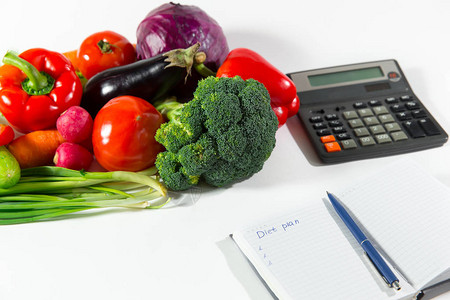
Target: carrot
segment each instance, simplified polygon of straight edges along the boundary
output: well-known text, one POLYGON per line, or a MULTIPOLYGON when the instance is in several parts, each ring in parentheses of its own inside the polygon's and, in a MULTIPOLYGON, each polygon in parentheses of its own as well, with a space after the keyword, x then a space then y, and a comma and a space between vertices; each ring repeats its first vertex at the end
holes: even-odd
POLYGON ((54 157, 57 147, 65 141, 57 130, 58 129, 50 129, 48 130, 40 130, 31 132, 21 136, 14 140, 7 146, 9 151, 16 159, 22 169, 39 166, 52 165, 54 157))

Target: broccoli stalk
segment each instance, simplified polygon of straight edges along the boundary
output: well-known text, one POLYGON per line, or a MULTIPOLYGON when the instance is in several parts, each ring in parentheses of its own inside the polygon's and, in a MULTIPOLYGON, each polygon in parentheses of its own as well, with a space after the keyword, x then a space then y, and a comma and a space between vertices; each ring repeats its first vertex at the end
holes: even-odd
POLYGON ((156 161, 156 166, 162 179, 171 190, 184 190, 197 184, 202 181, 214 186, 221 187, 247 179, 262 169, 264 163, 269 157, 275 145, 275 136, 278 126, 278 121, 270 106, 270 97, 264 85, 252 79, 244 80, 237 76, 233 78, 218 78, 210 76, 200 81, 191 101, 183 104, 172 99, 162 103, 156 107, 169 121, 163 124, 157 132, 155 137, 167 150, 159 154, 156 161))
POLYGON ((181 112, 182 107, 183 108, 184 104, 177 101, 176 97, 170 97, 160 102, 155 103, 155 107, 166 119, 170 121, 171 120, 177 121, 181 112))

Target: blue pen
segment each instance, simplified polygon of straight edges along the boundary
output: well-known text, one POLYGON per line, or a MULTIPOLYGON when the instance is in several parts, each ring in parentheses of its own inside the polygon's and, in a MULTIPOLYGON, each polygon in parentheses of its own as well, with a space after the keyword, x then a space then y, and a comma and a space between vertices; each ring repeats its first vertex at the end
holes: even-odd
POLYGON ((330 201, 339 216, 351 232, 357 241, 361 246, 384 280, 389 286, 397 290, 401 289, 398 279, 372 244, 357 225, 345 209, 339 202, 333 194, 327 192, 330 201))

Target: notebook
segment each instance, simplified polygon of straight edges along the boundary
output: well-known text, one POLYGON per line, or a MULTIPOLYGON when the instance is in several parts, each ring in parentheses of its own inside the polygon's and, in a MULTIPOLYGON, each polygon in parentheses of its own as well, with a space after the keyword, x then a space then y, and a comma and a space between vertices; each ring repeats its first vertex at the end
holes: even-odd
POLYGON ((362 180, 341 191, 329 191, 335 194, 380 253, 397 276, 402 288, 399 292, 387 286, 360 246, 334 210, 326 197, 326 187, 324 187, 324 198, 297 210, 262 221, 235 232, 231 235, 233 239, 274 294, 280 299, 378 299, 413 299, 422 290, 450 278, 450 189, 441 183, 410 160, 401 160, 362 180))

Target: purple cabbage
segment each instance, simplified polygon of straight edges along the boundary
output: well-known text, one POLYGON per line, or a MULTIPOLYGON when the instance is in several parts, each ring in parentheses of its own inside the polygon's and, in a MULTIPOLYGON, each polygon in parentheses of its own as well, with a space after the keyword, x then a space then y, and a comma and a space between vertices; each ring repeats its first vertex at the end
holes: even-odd
POLYGON ((150 11, 143 21, 139 25, 137 29, 137 42, 136 47, 138 59, 144 59, 149 58, 173 49, 188 47, 198 42, 202 43, 199 51, 205 52, 207 57, 205 65, 215 71, 222 64, 229 52, 229 48, 224 34, 219 24, 202 10, 195 6, 176 4, 171 2, 162 5, 154 10, 150 11))

